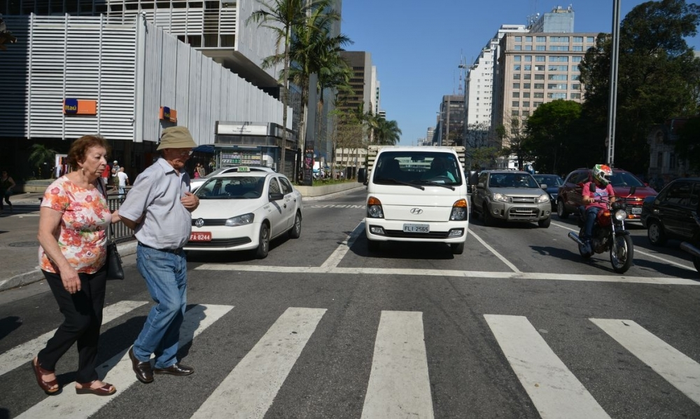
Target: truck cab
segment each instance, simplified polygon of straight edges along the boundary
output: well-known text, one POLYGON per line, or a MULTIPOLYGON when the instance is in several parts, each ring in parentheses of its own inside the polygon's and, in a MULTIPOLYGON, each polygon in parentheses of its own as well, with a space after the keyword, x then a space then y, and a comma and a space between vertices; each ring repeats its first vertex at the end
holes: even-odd
POLYGON ((453 254, 462 254, 467 235, 469 216, 466 179, 463 171, 464 147, 431 147, 371 146, 368 151, 367 193, 365 227, 369 252, 379 251, 382 242, 433 242, 449 244, 453 254))

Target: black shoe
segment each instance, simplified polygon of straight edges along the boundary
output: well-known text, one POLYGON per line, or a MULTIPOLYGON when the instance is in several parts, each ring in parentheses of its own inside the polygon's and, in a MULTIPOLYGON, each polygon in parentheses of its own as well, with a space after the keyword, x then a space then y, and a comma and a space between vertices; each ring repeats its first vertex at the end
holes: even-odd
POLYGON ((154 371, 157 374, 167 374, 179 376, 183 376, 190 375, 194 373, 194 368, 184 365, 180 363, 176 363, 171 366, 167 368, 155 368, 154 371))
POLYGON ((133 345, 128 352, 130 358, 132 362, 132 367, 137 379, 143 383, 150 383, 154 381, 153 375, 153 371, 151 367, 150 361, 146 362, 142 362, 138 360, 135 356, 133 352, 133 345))

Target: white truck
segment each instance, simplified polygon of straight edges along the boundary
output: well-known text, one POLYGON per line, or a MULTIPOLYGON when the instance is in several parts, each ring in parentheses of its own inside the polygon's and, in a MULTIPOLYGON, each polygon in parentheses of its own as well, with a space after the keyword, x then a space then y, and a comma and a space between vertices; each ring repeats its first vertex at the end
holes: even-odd
POLYGON ((417 147, 395 146, 369 146, 368 151, 368 160, 366 180, 367 192, 365 227, 369 252, 379 251, 382 242, 428 242, 449 244, 453 254, 462 254, 467 236, 470 212, 468 207, 467 184, 463 168, 465 147, 417 147))

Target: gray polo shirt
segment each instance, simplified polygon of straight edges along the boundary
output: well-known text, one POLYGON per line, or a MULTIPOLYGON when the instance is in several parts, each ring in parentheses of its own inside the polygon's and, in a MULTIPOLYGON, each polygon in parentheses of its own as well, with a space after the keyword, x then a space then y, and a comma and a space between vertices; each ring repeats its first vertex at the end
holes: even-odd
POLYGON ((183 247, 188 241, 191 231, 191 214, 182 204, 180 200, 189 189, 190 180, 188 174, 183 170, 178 173, 165 159, 160 158, 138 176, 119 209, 119 215, 134 221, 145 214, 144 220, 136 227, 135 234, 137 240, 147 246, 159 249, 178 249, 183 247))

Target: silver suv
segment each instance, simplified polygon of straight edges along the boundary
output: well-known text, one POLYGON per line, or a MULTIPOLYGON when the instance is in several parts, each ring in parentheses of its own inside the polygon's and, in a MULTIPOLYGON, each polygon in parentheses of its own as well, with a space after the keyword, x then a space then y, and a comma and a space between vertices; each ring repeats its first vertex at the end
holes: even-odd
POLYGON ((540 227, 546 228, 550 226, 551 207, 549 195, 545 192, 547 185, 538 183, 531 174, 522 171, 502 170, 485 170, 480 173, 478 179, 476 187, 472 192, 471 197, 472 202, 471 209, 473 218, 478 215, 483 217, 484 224, 493 225, 498 218, 510 222, 537 222, 540 227))

